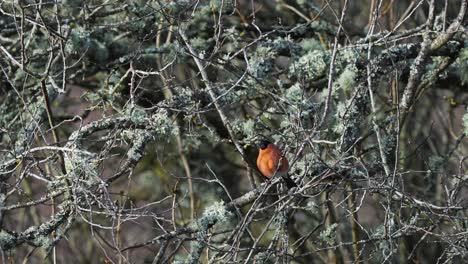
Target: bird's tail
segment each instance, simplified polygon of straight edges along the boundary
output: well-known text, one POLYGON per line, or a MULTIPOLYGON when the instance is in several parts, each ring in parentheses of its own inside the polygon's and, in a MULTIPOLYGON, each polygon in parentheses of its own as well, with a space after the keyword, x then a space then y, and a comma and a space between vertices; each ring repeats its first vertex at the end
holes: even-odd
POLYGON ((288 189, 290 189, 294 187, 297 187, 297 184, 291 179, 289 175, 284 175, 286 176, 282 176, 283 179, 288 189))

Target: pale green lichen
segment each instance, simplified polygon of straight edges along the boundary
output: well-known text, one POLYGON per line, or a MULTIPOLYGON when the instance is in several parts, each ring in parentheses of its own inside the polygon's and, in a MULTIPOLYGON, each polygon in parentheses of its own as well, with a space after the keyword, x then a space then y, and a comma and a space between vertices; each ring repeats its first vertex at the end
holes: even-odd
POLYGON ((274 57, 276 56, 276 52, 272 48, 268 47, 258 47, 253 55, 249 59, 249 70, 254 77, 259 78, 263 78, 267 77, 270 72, 274 69, 274 57))
POLYGON ((283 120, 282 120, 280 124, 281 129, 282 128, 285 128, 291 126, 291 122, 290 124, 289 120, 285 120, 287 119, 283 120))
POLYGON ((130 116, 130 120, 135 123, 138 124, 140 124, 144 122, 147 117, 145 110, 140 107, 136 106, 135 106, 131 108, 127 108, 125 112, 126 112, 125 114, 126 116, 130 116))
POLYGON ((255 255, 253 259, 254 261, 253 263, 263 264, 264 263, 271 263, 268 261, 272 260, 269 258, 274 257, 272 254, 266 251, 264 252, 260 252, 255 255))
POLYGON ((46 249, 50 247, 52 245, 52 241, 50 237, 42 235, 37 235, 39 236, 34 237, 31 242, 36 246, 41 247, 46 249))
MULTIPOLYGON (((199 37, 195 37, 190 40, 192 47, 198 54, 204 54, 210 46, 210 42, 212 42, 212 40, 199 37)), ((201 57, 203 57, 202 55, 201 57)))
POLYGON ((94 62, 102 63, 106 61, 109 57, 109 52, 107 46, 100 41, 96 39, 91 36, 91 32, 83 28, 79 27, 73 30, 70 34, 70 36, 65 46, 65 51, 70 54, 78 56, 82 56, 84 53, 90 59, 94 62))
POLYGON ((283 212, 281 212, 275 216, 274 219, 273 226, 275 229, 275 237, 276 237, 280 236, 283 230, 283 229, 287 224, 288 220, 286 216, 285 216, 283 212))
POLYGON ((251 74, 255 77, 259 79, 266 78, 275 68, 275 60, 279 55, 283 55, 296 56, 300 53, 301 49, 299 45, 295 44, 290 38, 286 37, 287 38, 279 38, 272 40, 268 40, 258 46, 249 58, 249 70, 251 74))
POLYGON ((4 249, 6 248, 10 248, 14 243, 15 237, 12 235, 8 233, 3 230, 0 230, 0 248, 4 249))
POLYGON ((206 208, 201 218, 196 222, 196 226, 199 230, 196 234, 196 241, 192 242, 191 246, 191 250, 189 255, 184 263, 190 264, 194 263, 198 263, 201 254, 207 243, 208 229, 212 227, 213 225, 223 223, 227 221, 231 214, 226 208, 225 204, 221 201, 222 202, 216 202, 212 205, 206 208))
POLYGON ((146 144, 150 139, 152 135, 148 132, 146 130, 140 129, 133 133, 133 143, 132 147, 128 150, 127 155, 128 158, 136 162, 140 160, 143 156, 143 154, 144 148, 146 144))
POLYGON ((341 68, 341 65, 351 65, 355 64, 358 59, 362 56, 357 50, 353 49, 343 49, 339 51, 337 56, 336 61, 337 66, 341 68))
POLYGON ((158 109, 151 117, 150 119, 151 125, 153 128, 153 132, 158 136, 162 138, 166 138, 168 140, 173 136, 178 134, 179 130, 174 120, 171 119, 167 110, 165 109, 158 109))
POLYGON ((279 142, 283 139, 282 135, 276 134, 274 135, 271 136, 271 137, 273 140, 273 142, 279 142))
POLYGON ((288 35, 288 36, 283 38, 283 37, 276 38, 272 41, 270 40, 265 43, 266 46, 269 46, 273 48, 277 53, 281 54, 285 54, 294 56, 299 55, 299 54, 302 49, 298 44, 296 44, 294 40, 288 35))
POLYGON ((326 52, 318 50, 315 50, 308 53, 301 57, 289 67, 289 76, 307 80, 312 81, 325 77, 329 66, 329 54, 326 52))
POLYGON ((257 129, 256 123, 254 119, 246 119, 248 120, 242 119, 236 119, 238 120, 234 120, 231 122, 231 126, 234 132, 240 136, 249 139, 253 138, 258 132, 256 129, 257 129))
MULTIPOLYGON (((76 190, 78 192, 88 192, 90 188, 96 187, 98 185, 102 182, 98 169, 99 162, 94 155, 90 153, 82 151, 76 149, 72 155, 66 154, 64 155, 65 167, 67 173, 66 177, 77 185, 76 190)), ((50 182, 48 186, 49 190, 53 190, 69 184, 65 182, 65 178, 58 178, 58 180, 50 182)))
POLYGON ((382 144, 382 149, 384 153, 387 157, 387 160, 390 160, 394 158, 395 148, 396 150, 397 144, 397 139, 395 135, 399 132, 393 131, 393 133, 384 134, 382 137, 383 137, 382 144))
POLYGON ((345 69, 340 75, 337 80, 339 87, 345 91, 351 91, 356 85, 356 79, 358 75, 357 72, 357 68, 353 65, 351 65, 345 68, 345 69))
POLYGON ((91 43, 90 32, 81 27, 77 27, 72 31, 71 32, 67 42, 65 46, 65 51, 68 53, 78 55, 83 54, 83 52, 87 50, 91 45, 91 43))
POLYGON ((162 45, 161 49, 167 51, 167 55, 166 56, 162 56, 162 63, 165 65, 172 63, 174 61, 178 63, 183 63, 187 62, 187 60, 188 56, 186 51, 185 50, 185 45, 176 41, 177 42, 174 42, 162 45))
POLYGON ((299 83, 295 83, 295 84, 290 87, 290 88, 286 90, 285 97, 288 100, 294 102, 301 102, 304 96, 304 91, 301 87, 299 83))
MULTIPOLYGON (((309 97, 305 89, 298 83, 296 83, 286 90, 284 98, 287 99, 288 103, 285 108, 287 112, 288 116, 294 117, 295 119, 300 118, 301 122, 304 127, 309 127, 312 123, 313 117, 316 113, 319 107, 319 103, 317 103, 309 97)), ((284 127, 290 126, 293 120, 283 119, 281 126, 284 127)))
POLYGON ((227 52, 223 55, 223 59, 227 61, 232 53, 236 51, 239 45, 241 38, 242 33, 238 32, 236 28, 234 27, 228 27, 230 28, 226 28, 223 32, 223 38, 225 42, 223 49, 227 52))
POLYGON ((336 229, 338 225, 335 223, 329 226, 319 234, 319 239, 328 245, 334 245, 335 241, 336 233, 336 229))
POLYGON ((243 130, 244 134, 250 137, 254 136, 256 132, 255 129, 255 121, 252 119, 248 119, 250 120, 245 121, 243 125, 243 130))
POLYGON ((198 222, 202 229, 206 229, 215 224, 216 223, 220 223, 224 222, 228 220, 228 217, 232 214, 226 208, 225 204, 221 201, 222 202, 216 202, 212 205, 208 207, 204 210, 203 216, 200 218, 198 222))
POLYGON ((382 257, 387 255, 394 254, 397 252, 398 247, 396 247, 391 244, 390 244, 388 240, 380 240, 379 242, 378 240, 377 246, 382 253, 382 254, 376 256, 376 258, 377 258, 375 263, 380 263, 384 262, 382 258, 382 257))
POLYGON ((175 94, 168 100, 167 101, 168 105, 170 105, 175 108, 186 109, 188 113, 189 112, 193 110, 197 105, 198 101, 197 95, 192 89, 185 87, 174 87, 173 91, 177 94, 175 94))
POLYGON ((277 111, 276 108, 272 107, 269 107, 267 110, 262 113, 262 118, 265 118, 271 120, 273 119, 273 114, 277 111))
POLYGON ((296 0, 296 3, 301 6, 303 6, 309 1, 303 0, 296 0))
POLYGON ((331 121, 331 130, 338 135, 342 134, 345 128, 345 123, 344 125, 343 119, 347 111, 347 106, 345 102, 339 102, 337 103, 335 111, 335 115, 334 115, 332 120, 331 121))
POLYGON ((300 46, 302 47, 303 51, 307 53, 308 52, 316 50, 324 50, 324 48, 319 40, 318 40, 314 38, 307 38, 309 39, 305 39, 300 42, 300 46))
POLYGON ((311 199, 307 202, 305 209, 311 213, 312 214, 318 214, 319 212, 319 205, 317 205, 317 203, 311 199))

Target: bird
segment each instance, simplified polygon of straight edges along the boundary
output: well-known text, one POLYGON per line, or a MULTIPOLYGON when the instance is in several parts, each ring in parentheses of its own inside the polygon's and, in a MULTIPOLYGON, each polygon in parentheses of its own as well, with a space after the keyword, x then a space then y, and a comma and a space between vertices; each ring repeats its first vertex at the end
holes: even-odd
POLYGON ((287 159, 283 154, 281 150, 274 144, 267 140, 261 140, 259 143, 259 152, 257 160, 257 166, 261 173, 264 177, 269 178, 273 177, 275 174, 279 174, 283 179, 289 189, 297 186, 297 184, 289 177, 287 173, 289 169, 289 163, 287 159), (278 163, 281 162, 281 164, 278 163))

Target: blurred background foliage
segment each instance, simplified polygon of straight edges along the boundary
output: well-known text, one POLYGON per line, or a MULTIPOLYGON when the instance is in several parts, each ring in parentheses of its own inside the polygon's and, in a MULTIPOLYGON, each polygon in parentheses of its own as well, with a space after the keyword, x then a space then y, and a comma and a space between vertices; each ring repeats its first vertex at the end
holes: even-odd
POLYGON ((74 262, 79 263, 197 263, 274 263, 278 261, 296 263, 463 263, 468 260, 467 197, 468 56, 466 0, 435 1, 351 0, 323 0, 305 1, 157 0, 99 1, 83 0, 39 1, 19 0, 0 3, 0 171, 0 244, 4 263, 74 262), (291 164, 290 174, 301 187, 287 193, 278 185, 233 209, 233 198, 249 199, 249 191, 266 186, 255 165, 258 148, 256 142, 265 137, 284 149, 291 164), (438 48, 431 47, 446 34, 450 35, 438 48))

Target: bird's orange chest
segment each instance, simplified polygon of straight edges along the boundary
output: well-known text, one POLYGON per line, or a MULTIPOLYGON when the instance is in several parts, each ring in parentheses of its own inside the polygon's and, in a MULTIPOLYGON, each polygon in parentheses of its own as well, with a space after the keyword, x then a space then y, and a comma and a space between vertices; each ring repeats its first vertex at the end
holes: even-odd
POLYGON ((283 158, 281 153, 278 149, 269 147, 268 149, 260 150, 259 155, 257 159, 257 166, 261 173, 266 177, 270 177, 274 175, 276 171, 280 172, 284 172, 288 170, 288 162, 285 156, 283 158), (278 168, 278 163, 281 159, 281 164, 278 168))

